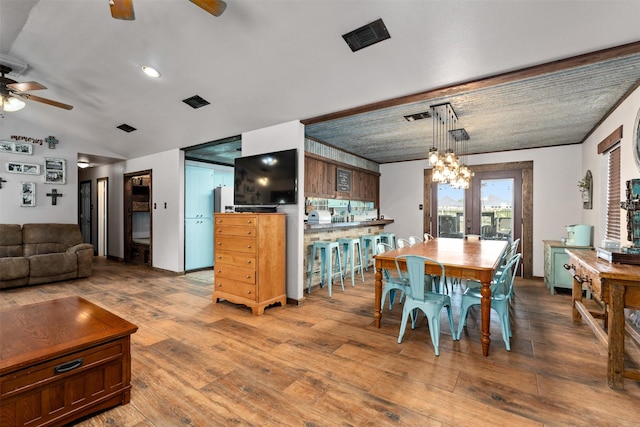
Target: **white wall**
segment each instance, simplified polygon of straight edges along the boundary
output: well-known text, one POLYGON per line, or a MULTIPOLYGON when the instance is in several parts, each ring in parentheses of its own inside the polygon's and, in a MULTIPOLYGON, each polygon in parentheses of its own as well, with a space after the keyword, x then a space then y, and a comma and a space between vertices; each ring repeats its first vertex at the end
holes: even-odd
MULTIPOLYGON (((595 225, 594 234, 594 244, 599 244, 603 239, 606 226, 606 203, 607 181, 607 170, 608 156, 597 154, 597 145, 619 127, 623 126, 622 139, 620 144, 621 154, 621 197, 625 198, 625 182, 633 178, 640 178, 640 171, 634 162, 633 147, 634 128, 636 116, 640 113, 640 88, 638 88, 593 132, 583 145, 582 157, 583 165, 580 176, 584 176, 587 170, 591 170, 593 177, 593 210, 583 210, 582 222, 595 225)), ((626 211, 621 209, 621 241, 622 245, 631 243, 626 238, 626 211)))
MULTIPOLYGON (((533 180, 533 276, 544 276, 543 240, 558 239, 566 236, 565 225, 582 222, 582 204, 577 184, 582 174, 581 145, 569 145, 558 147, 513 151, 472 156, 467 160, 470 166, 484 164, 523 161, 534 161, 533 180)), ((399 237, 422 234, 423 218, 424 211, 417 210, 423 199, 423 170, 429 168, 426 160, 381 165, 380 195, 381 203, 380 212, 387 218, 393 218, 395 223, 385 228, 399 237)))
POLYGON ((283 205, 278 207, 278 211, 286 213, 287 245, 287 298, 301 299, 303 295, 303 256, 304 252, 303 245, 304 167, 304 127, 298 120, 242 134, 242 155, 247 156, 294 148, 298 149, 298 199, 296 205, 283 205))

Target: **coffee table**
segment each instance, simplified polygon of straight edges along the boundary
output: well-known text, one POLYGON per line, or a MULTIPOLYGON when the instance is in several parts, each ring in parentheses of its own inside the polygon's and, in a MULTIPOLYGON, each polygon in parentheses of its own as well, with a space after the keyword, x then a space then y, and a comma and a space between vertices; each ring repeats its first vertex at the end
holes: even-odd
POLYGON ((44 426, 65 424, 98 411, 130 402, 131 375, 130 335, 137 331, 137 326, 82 298, 74 296, 0 311, 0 425, 7 427, 30 425, 44 426))

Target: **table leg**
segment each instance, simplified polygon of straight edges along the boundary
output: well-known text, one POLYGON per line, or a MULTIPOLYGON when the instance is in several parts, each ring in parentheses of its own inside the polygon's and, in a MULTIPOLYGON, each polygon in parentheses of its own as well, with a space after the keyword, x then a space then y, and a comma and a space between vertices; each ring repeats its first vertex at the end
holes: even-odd
POLYGON ((576 306, 576 302, 582 302, 582 284, 573 278, 572 297, 572 315, 574 323, 582 323, 582 316, 578 310, 576 306))
POLYGON ((624 308, 625 288, 624 286, 611 283, 610 288, 610 305, 608 319, 609 317, 608 334, 608 386, 616 390, 623 390, 624 370, 624 349, 625 327, 624 308))
POLYGON ((481 295, 481 313, 482 333, 481 340, 483 355, 488 357, 491 339, 490 338, 490 326, 491 304, 491 295, 490 282, 482 282, 481 295))
POLYGON ((375 274, 375 309, 374 314, 375 324, 377 328, 380 328, 381 317, 381 306, 382 284, 382 276, 381 272, 382 270, 381 263, 378 259, 375 262, 376 267, 375 274))

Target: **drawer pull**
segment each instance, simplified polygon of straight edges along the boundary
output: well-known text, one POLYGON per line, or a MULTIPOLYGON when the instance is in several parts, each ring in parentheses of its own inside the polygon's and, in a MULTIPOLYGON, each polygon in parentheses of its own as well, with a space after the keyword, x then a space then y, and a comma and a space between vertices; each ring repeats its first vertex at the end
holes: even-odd
POLYGON ((251 231, 246 231, 246 234, 249 235, 251 234, 251 231))
POLYGON ((249 259, 245 262, 247 262, 247 264, 251 264, 251 260, 249 259))
POLYGON ((221 242, 216 243, 219 245, 221 245, 221 242))
POLYGON ((222 256, 220 255, 217 256, 218 259, 222 259, 222 256))
POLYGON ((247 220, 247 224, 251 224, 253 222, 251 220, 247 220))
POLYGON ((247 245, 247 248, 251 248, 251 245, 247 245))
POLYGON ((251 291, 247 291, 247 294, 250 295, 251 293, 251 291))
POLYGON ((83 360, 84 359, 80 358, 79 359, 73 360, 59 365, 54 368, 54 373, 57 374, 68 372, 73 370, 83 365, 83 360))
POLYGON ((248 279, 250 279, 251 276, 249 275, 244 276, 248 279))
POLYGON ((221 273, 221 269, 220 271, 218 268, 217 273, 221 273))

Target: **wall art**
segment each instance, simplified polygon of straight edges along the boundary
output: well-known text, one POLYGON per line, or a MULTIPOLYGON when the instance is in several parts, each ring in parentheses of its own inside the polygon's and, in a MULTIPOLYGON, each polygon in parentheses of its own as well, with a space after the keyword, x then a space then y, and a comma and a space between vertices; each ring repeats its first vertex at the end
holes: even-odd
POLYGON ((45 183, 48 184, 66 184, 66 162, 64 159, 54 158, 45 158, 45 169, 44 167, 45 183))
POLYGON ((27 207, 32 207, 36 206, 36 196, 35 183, 29 182, 21 182, 20 189, 20 206, 27 207))

